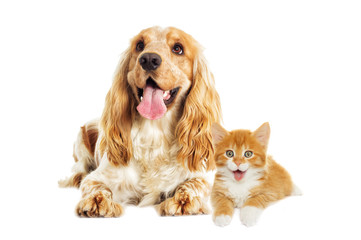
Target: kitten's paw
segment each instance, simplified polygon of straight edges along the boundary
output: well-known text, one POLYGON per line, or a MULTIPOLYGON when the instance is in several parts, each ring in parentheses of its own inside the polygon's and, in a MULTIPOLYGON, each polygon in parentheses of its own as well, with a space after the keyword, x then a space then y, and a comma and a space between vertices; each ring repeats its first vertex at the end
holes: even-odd
POLYGON ((248 227, 254 226, 257 222, 259 218, 263 211, 264 210, 256 207, 247 206, 242 208, 241 207, 240 217, 243 224, 248 227))
POLYGON ((300 189, 297 185, 293 184, 293 189, 291 193, 291 196, 301 196, 302 195, 302 191, 300 189))
POLYGON ((232 217, 228 215, 222 215, 224 214, 220 215, 214 218, 214 221, 215 225, 222 227, 229 225, 232 219, 232 217))

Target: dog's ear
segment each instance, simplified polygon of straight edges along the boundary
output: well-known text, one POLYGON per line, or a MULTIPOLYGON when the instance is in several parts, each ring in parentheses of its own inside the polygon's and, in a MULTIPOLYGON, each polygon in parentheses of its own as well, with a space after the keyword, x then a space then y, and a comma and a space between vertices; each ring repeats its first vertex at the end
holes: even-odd
POLYGON ((213 122, 219 122, 221 119, 221 112, 219 96, 215 89, 213 75, 209 70, 205 59, 200 50, 194 60, 193 67, 193 77, 190 91, 185 101, 182 115, 176 129, 176 134, 181 148, 178 153, 178 161, 180 162, 191 171, 212 170, 215 168, 214 153, 214 148, 212 142, 211 127, 213 122))
POLYGON ((134 116, 135 101, 127 80, 128 67, 131 56, 131 50, 127 49, 123 54, 118 65, 112 85, 106 97, 105 107, 101 119, 101 139, 99 147, 102 155, 106 153, 109 161, 115 166, 122 165, 127 165, 132 155, 132 145, 130 133, 134 116))

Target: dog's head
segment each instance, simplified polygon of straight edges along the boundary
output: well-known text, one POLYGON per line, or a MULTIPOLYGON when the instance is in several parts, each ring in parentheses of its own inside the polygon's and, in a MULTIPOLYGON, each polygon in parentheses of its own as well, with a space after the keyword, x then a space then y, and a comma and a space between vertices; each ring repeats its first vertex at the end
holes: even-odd
POLYGON ((104 133, 100 146, 101 151, 108 153, 109 160, 116 165, 127 164, 131 156, 132 148, 130 134, 132 123, 137 116, 153 120, 162 119, 167 112, 177 112, 173 120, 177 122, 175 134, 181 147, 177 158, 192 171, 203 169, 214 169, 213 153, 214 153, 210 134, 211 124, 220 120, 220 104, 218 95, 215 90, 213 76, 209 71, 200 46, 191 36, 178 29, 172 27, 164 29, 157 27, 152 27, 142 31, 132 39, 130 46, 125 52, 120 62, 111 88, 107 96, 106 103, 101 122, 104 133))
POLYGON ((192 37, 177 29, 173 28, 162 30, 159 28, 150 28, 143 31, 131 41, 131 57, 130 59, 127 80, 132 90, 138 104, 137 109, 140 115, 151 120, 162 118, 166 112, 170 110, 175 105, 179 104, 188 92, 191 86, 193 78, 193 64, 195 56, 197 56, 199 47, 192 37))

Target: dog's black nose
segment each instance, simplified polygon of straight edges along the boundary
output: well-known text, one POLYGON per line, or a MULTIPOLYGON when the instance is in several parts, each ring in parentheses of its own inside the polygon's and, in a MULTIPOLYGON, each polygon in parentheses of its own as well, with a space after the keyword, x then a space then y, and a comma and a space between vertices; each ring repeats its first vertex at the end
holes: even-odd
POLYGON ((160 65, 162 61, 161 57, 158 54, 154 53, 145 53, 139 58, 139 62, 143 69, 147 71, 151 71, 157 69, 160 65))

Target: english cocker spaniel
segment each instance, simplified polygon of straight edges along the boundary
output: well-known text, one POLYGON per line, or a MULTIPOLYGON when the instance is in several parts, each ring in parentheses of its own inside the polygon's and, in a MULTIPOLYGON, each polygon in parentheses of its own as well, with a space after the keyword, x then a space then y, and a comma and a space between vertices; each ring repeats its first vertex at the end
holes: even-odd
POLYGON ((111 87, 106 97, 105 107, 100 120, 91 121, 83 126, 74 145, 74 155, 75 163, 72 177, 58 182, 61 187, 72 186, 81 187, 82 197, 76 208, 76 212, 79 216, 90 217, 119 217, 123 212, 123 204, 135 204, 141 206, 155 205, 160 215, 184 215, 208 213, 207 203, 210 187, 204 176, 205 172, 215 168, 214 153, 211 136, 211 126, 213 122, 219 122, 221 117, 220 101, 214 85, 213 77, 208 67, 199 44, 191 36, 180 30, 172 27, 167 28, 154 27, 143 30, 131 40, 130 46, 124 53, 120 61, 111 87))

